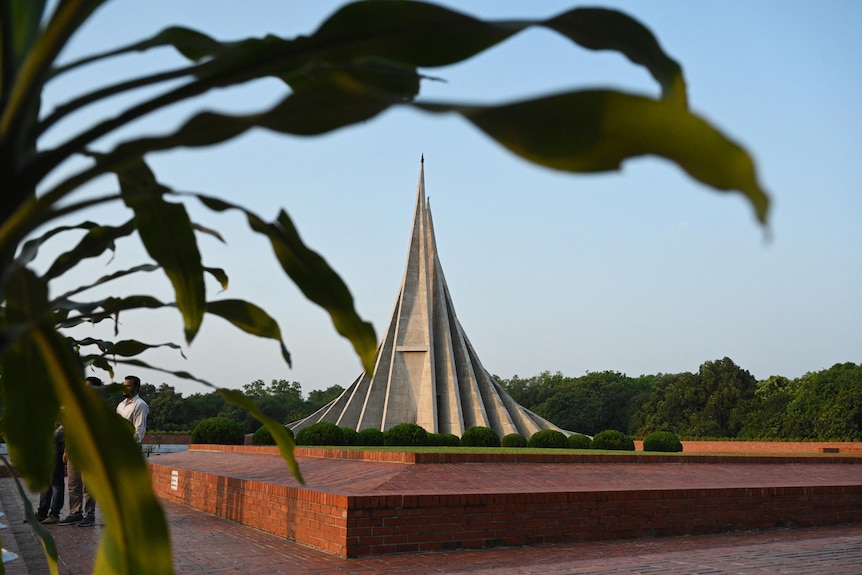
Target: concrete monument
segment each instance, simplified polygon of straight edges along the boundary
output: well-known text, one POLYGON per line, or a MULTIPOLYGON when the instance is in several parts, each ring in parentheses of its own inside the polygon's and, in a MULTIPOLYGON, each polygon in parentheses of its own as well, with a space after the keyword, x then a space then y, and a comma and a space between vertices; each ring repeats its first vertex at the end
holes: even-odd
POLYGON ((376 428, 385 431, 400 423, 416 423, 430 433, 451 433, 459 436, 472 425, 492 428, 500 438, 511 433, 519 433, 527 438, 541 429, 556 429, 567 435, 571 434, 516 403, 483 366, 457 318, 438 255, 429 202, 425 198, 424 160, 421 165, 411 236, 404 275, 392 315, 377 351, 374 373, 363 372, 338 398, 306 418, 288 425, 295 432, 321 420, 360 431, 367 428, 376 428))

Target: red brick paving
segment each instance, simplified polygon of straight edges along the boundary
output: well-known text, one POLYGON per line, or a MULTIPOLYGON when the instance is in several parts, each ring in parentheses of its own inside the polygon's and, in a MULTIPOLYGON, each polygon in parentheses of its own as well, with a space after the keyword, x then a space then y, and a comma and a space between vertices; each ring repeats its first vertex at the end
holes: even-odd
MULTIPOLYGON (((690 575, 722 574, 749 575, 862 574, 862 525, 852 525, 725 534, 554 545, 531 548, 526 547, 343 559, 310 549, 280 538, 172 503, 164 502, 174 550, 174 563, 177 574, 225 575, 229 574, 356 575, 390 574, 431 575, 448 574, 541 575, 582 574, 590 575, 639 574, 690 575)), ((60 549, 60 575, 83 575, 89 573, 102 527, 100 521, 95 528, 50 527, 60 549)), ((28 563, 27 575, 41 575, 48 570, 43 560, 28 563)), ((12 480, 0 478, 0 489, 7 483, 12 480)))
MULTIPOLYGON (((634 573, 693 574, 862 574, 862 524, 708 535, 607 541, 342 559, 254 529, 165 501, 177 573, 230 574, 366 574, 385 573, 423 575, 445 573, 554 575, 568 573, 601 575, 634 573)), ((382 493, 436 490, 456 493, 490 481, 496 491, 516 488, 518 468, 493 464, 453 466, 355 462, 335 473, 329 460, 302 458, 301 467, 308 485, 322 491, 369 490, 382 493), (467 467, 474 482, 457 476, 450 467, 467 467)), ((740 483, 748 486, 777 483, 788 486, 838 483, 862 484, 862 465, 774 464, 730 467, 720 464, 690 466, 673 466, 672 482, 685 487, 740 483)), ((657 466, 632 464, 604 465, 551 465, 529 480, 545 489, 575 484, 582 489, 602 490, 636 484, 641 488, 662 481, 661 488, 668 488, 668 474, 656 475, 657 466)), ((9 575, 40 575, 49 572, 40 548, 21 522, 21 512, 11 478, 0 478, 0 508, 8 514, 2 520, 16 531, 11 538, 8 529, 0 532, 5 547, 16 546, 21 558, 5 566, 9 575)), ((209 471, 266 481, 294 483, 278 457, 241 454, 189 454, 183 465, 200 465, 209 471)), ((102 528, 100 518, 95 528, 50 526, 59 547, 61 575, 89 574, 102 528)), ((157 460, 160 465, 171 465, 174 455, 163 455, 157 460)))
MULTIPOLYGON (((673 473, 667 473, 669 464, 619 463, 531 464, 527 465, 484 463, 457 465, 433 464, 421 465, 326 458, 300 457, 300 466, 307 488, 322 492, 355 495, 372 493, 381 495, 392 494, 520 493, 526 491, 603 491, 637 489, 675 489, 753 487, 803 487, 811 485, 862 485, 862 458, 854 465, 803 463, 740 464, 718 463, 698 465, 673 465, 673 473)), ((295 487, 301 486, 288 472, 282 459, 277 455, 254 453, 211 451, 190 451, 158 456, 152 460, 160 466, 212 473, 221 476, 295 487)))

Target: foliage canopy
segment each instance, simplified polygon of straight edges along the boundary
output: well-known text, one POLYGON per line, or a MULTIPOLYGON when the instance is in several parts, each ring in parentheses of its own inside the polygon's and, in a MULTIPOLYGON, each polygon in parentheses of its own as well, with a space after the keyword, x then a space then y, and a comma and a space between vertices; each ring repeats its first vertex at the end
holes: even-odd
MULTIPOLYGON (((45 484, 52 468, 50 435, 58 415, 67 428, 69 451, 103 509, 106 528, 94 567, 97 572, 171 574, 172 564, 164 517, 152 491, 143 457, 115 414, 83 385, 84 369, 103 369, 113 378, 115 365, 154 367, 142 358, 148 350, 177 344, 153 344, 131 339, 99 340, 72 337, 67 329, 86 322, 114 322, 118 331, 120 315, 155 309, 178 310, 187 343, 193 342, 207 315, 223 318, 242 331, 276 341, 287 364, 291 361, 278 325, 267 312, 249 301, 207 298, 206 276, 227 288, 228 272, 205 264, 197 242, 200 234, 220 238, 218 231, 192 220, 185 202, 200 202, 209 212, 240 212, 253 232, 267 238, 282 269, 308 299, 326 310, 336 330, 351 342, 366 368, 371 369, 377 341, 372 326, 357 315, 347 286, 321 256, 305 245, 286 210, 267 220, 236 203, 201 193, 182 193, 159 181, 146 163, 146 155, 155 151, 212 146, 257 127, 284 134, 317 135, 368 120, 393 106, 406 106, 434 114, 457 114, 518 155, 539 164, 575 173, 615 170, 628 158, 649 154, 668 159, 709 187, 743 193, 761 222, 767 220, 768 198, 758 183, 752 160, 743 149, 689 109, 682 71, 644 26, 620 12, 593 8, 575 9, 541 21, 484 21, 430 3, 371 1, 343 5, 310 35, 288 40, 273 36, 224 43, 195 30, 172 26, 148 38, 60 65, 57 57, 104 0, 6 0, 0 4, 0 285, 0 392, 3 398, 2 427, 12 462, 33 489, 45 484), (662 90, 658 99, 612 90, 580 90, 498 105, 477 106, 417 100, 424 69, 458 63, 531 27, 543 28, 589 50, 615 50, 650 72, 662 90), (168 133, 125 137, 121 129, 170 105, 191 101, 208 92, 268 76, 285 84, 284 96, 273 105, 242 116, 198 111, 168 133), (134 51, 143 51, 170 46, 188 59, 188 65, 98 87, 51 110, 41 110, 41 93, 58 76, 83 72, 88 65, 134 51), (137 237, 153 262, 133 265, 58 295, 50 287, 87 259, 114 250, 115 240, 137 237), (118 285, 118 280, 156 271, 162 272, 173 288, 174 301, 164 302, 146 293, 88 296, 94 286, 118 285), (53 143, 44 136, 53 125, 84 110, 100 119, 53 143), (76 236, 81 238, 43 270, 33 264, 46 241, 76 236), (125 206, 133 215, 117 226, 90 221, 87 212, 108 204, 125 206), (117 176, 117 189, 97 197, 81 197, 82 187, 109 173, 117 176), (112 98, 146 88, 154 94, 118 111, 112 98), (83 160, 83 167, 71 175, 60 169, 70 159, 83 160), (60 218, 78 218, 77 224, 59 225, 60 218), (120 142, 106 146, 105 140, 117 136, 120 142)), ((224 400, 245 408, 269 429, 293 474, 302 479, 292 453, 293 442, 282 426, 239 391, 220 388, 224 400)), ((174 370, 175 377, 198 379, 192 374, 174 370)), ((56 554, 48 553, 56 569, 56 554)))

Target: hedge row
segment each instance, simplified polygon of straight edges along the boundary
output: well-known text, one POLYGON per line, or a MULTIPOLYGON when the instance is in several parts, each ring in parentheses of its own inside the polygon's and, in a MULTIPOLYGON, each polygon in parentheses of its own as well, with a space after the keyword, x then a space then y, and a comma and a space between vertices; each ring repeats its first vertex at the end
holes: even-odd
MULTIPOLYGON (((460 439, 454 434, 429 433, 422 427, 412 423, 403 423, 395 426, 385 432, 372 428, 359 431, 349 428, 343 428, 328 422, 319 422, 302 429, 295 436, 296 445, 313 446, 455 446, 478 447, 519 447, 617 450, 634 451, 634 442, 631 437, 617 430, 602 431, 592 438, 581 434, 566 435, 557 430, 547 429, 536 432, 528 439, 517 433, 508 434, 501 439, 491 428, 479 426, 468 428, 460 439)), ((192 443, 229 444, 242 444, 244 438, 239 425, 227 418, 218 417, 205 420, 196 427, 192 434, 192 443)), ((669 431, 651 433, 644 441, 644 451, 671 452, 682 452, 682 445, 678 437, 669 431)), ((260 427, 252 437, 252 445, 271 445, 275 443, 270 433, 265 427, 260 427)), ((291 429, 286 429, 292 437, 291 429)))

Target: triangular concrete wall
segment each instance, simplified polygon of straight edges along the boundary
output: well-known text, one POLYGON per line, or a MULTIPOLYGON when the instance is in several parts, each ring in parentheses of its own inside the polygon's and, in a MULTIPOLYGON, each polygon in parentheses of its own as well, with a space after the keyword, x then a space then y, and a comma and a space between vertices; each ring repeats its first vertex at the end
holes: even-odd
POLYGON ((400 423, 416 423, 429 432, 462 435, 464 430, 473 426, 490 427, 501 437, 516 432, 527 438, 540 429, 555 429, 570 434, 516 403, 482 365, 457 318, 439 260, 429 204, 425 197, 424 161, 421 166, 411 235, 404 275, 392 315, 378 350, 373 374, 364 372, 336 399, 313 414, 288 426, 295 432, 321 420, 357 430, 375 428, 385 431, 400 423))

